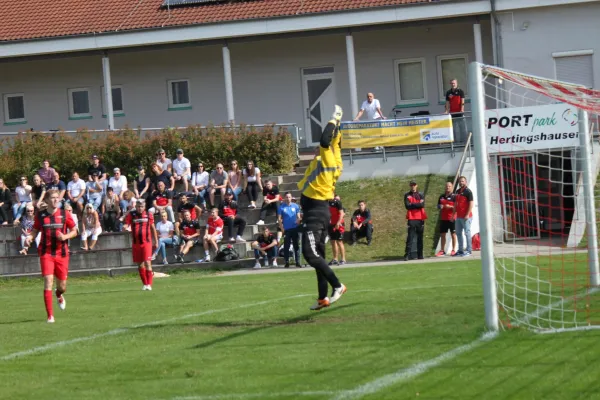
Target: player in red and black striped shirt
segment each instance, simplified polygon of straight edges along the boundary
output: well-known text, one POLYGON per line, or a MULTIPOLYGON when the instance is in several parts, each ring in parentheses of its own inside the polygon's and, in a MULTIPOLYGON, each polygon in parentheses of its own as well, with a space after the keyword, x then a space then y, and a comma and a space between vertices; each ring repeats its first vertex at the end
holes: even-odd
POLYGON ((453 216, 455 207, 455 196, 453 192, 453 182, 447 182, 445 192, 438 198, 438 209, 440 209, 440 228, 439 232, 441 241, 441 250, 435 255, 438 257, 446 255, 446 236, 448 232, 450 232, 452 241, 452 249, 449 255, 454 256, 456 252, 457 237, 455 227, 455 221, 453 216))
POLYGON ((56 297, 61 310, 66 309, 66 302, 63 295, 66 291, 66 283, 68 272, 69 255, 68 240, 77 236, 77 230, 70 212, 58 208, 60 202, 58 190, 49 190, 46 195, 48 208, 36 215, 32 232, 28 235, 25 241, 25 246, 29 247, 37 234, 41 231, 41 240, 37 250, 40 257, 41 272, 44 279, 44 299, 48 323, 53 323, 54 319, 52 307, 52 291, 54 276, 56 276, 57 282, 56 297))
POLYGON ((154 218, 152 214, 145 210, 145 203, 142 201, 137 201, 134 209, 126 216, 124 229, 131 231, 133 244, 132 249, 133 262, 139 265, 139 272, 143 285, 142 290, 152 290, 152 285, 153 275, 151 262, 153 251, 153 241, 158 247, 158 241, 157 232, 154 223, 154 218))
POLYGON ((330 220, 328 228, 328 233, 332 248, 333 258, 328 265, 343 265, 346 263, 345 250, 343 239, 345 231, 344 219, 345 211, 342 205, 339 195, 334 195, 334 199, 329 201, 330 220))

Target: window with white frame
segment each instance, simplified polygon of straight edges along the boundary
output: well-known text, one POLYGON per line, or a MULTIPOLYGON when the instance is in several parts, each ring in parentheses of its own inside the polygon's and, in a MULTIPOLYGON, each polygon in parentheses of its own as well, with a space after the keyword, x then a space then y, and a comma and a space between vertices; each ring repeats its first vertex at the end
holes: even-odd
MULTIPOLYGON (((123 90, 121 85, 113 85, 112 88, 112 96, 113 114, 124 114, 123 90)), ((103 115, 107 115, 106 108, 106 96, 105 89, 102 85, 101 89, 102 103, 102 107, 103 115)))
POLYGON ((414 104, 427 102, 427 95, 425 59, 421 58, 398 60, 394 61, 397 104, 414 104))
POLYGON ((467 72, 468 58, 466 54, 457 55, 439 56, 437 57, 438 65, 438 83, 440 100, 445 102, 446 92, 451 88, 450 81, 455 78, 458 82, 458 87, 464 91, 466 97, 468 97, 467 78, 467 72))
POLYGON ((88 88, 77 88, 73 89, 68 89, 69 107, 70 118, 86 118, 91 117, 90 98, 90 92, 88 88))
POLYGON ((169 108, 182 108, 191 106, 191 98, 190 93, 189 80, 168 80, 169 108))
POLYGON ((20 93, 13 94, 6 94, 3 96, 4 110, 4 117, 5 123, 13 123, 26 122, 25 113, 25 109, 24 94, 20 93))

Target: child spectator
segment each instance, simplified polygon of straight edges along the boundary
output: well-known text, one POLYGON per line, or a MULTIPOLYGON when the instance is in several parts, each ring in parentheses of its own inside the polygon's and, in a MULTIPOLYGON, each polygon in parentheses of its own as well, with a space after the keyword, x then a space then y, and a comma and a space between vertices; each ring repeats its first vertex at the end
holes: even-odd
POLYGON ((231 242, 235 242, 242 243, 246 241, 242 238, 246 224, 246 220, 237 215, 238 209, 237 202, 233 198, 233 192, 229 189, 228 189, 223 200, 221 202, 219 206, 219 215, 228 229, 228 236, 231 242), (234 235, 234 228, 237 224, 238 228, 236 237, 234 235))
POLYGON ((262 255, 264 259, 264 266, 268 268, 271 261, 273 267, 277 267, 277 257, 278 253, 277 248, 277 241, 274 235, 270 231, 268 227, 264 227, 261 232, 251 246, 254 250, 255 260, 256 260, 254 269, 261 269, 261 265, 259 261, 262 255))
POLYGON ((358 209, 354 211, 351 221, 352 222, 351 227, 352 245, 355 246, 357 242, 360 237, 366 237, 367 241, 367 245, 370 246, 372 241, 372 236, 373 228, 371 214, 364 200, 358 200, 358 209))
POLYGON ((260 218, 256 225, 264 225, 264 221, 266 218, 269 210, 272 210, 276 214, 280 206, 280 195, 278 187, 271 182, 273 181, 267 180, 263 189, 263 202, 260 213, 260 218))

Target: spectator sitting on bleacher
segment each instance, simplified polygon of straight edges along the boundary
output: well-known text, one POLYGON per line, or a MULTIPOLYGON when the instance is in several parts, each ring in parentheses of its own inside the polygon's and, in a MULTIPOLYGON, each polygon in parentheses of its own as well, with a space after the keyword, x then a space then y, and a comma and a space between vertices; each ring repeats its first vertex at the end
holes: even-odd
POLYGON ((81 245, 81 249, 85 251, 93 250, 97 242, 98 238, 102 231, 102 230, 98 214, 91 203, 87 203, 85 207, 82 217, 81 245), (91 241, 88 247, 87 239, 91 237, 91 241))
POLYGON ((121 174, 120 168, 114 168, 113 173, 113 177, 109 178, 108 187, 112 187, 115 194, 119 197, 120 203, 120 207, 123 214, 126 212, 128 204, 127 200, 123 199, 123 193, 128 190, 128 185, 127 178, 121 174))
POLYGON ((219 249, 217 243, 217 242, 223 239, 223 229, 224 223, 222 219, 218 216, 219 211, 217 208, 213 208, 209 217, 207 220, 206 230, 203 239, 203 244, 205 252, 205 257, 203 262, 210 262, 210 247, 214 248, 216 254, 219 249))
POLYGON ((188 192, 188 182, 191 178, 191 164, 189 160, 183 156, 183 149, 177 149, 176 154, 176 159, 173 160, 172 165, 173 176, 174 180, 183 183, 185 192, 188 192))
POLYGON ((218 189, 223 199, 228 183, 228 174, 224 170, 223 165, 220 163, 217 165, 215 170, 211 172, 210 177, 209 199, 211 208, 215 207, 215 193, 218 189))
POLYGON ((56 172, 55 169, 50 167, 50 163, 49 160, 45 160, 42 162, 42 166, 43 167, 38 170, 38 174, 41 178, 44 183, 48 185, 49 184, 50 184, 54 181, 54 177, 56 172))
POLYGON ((122 194, 121 199, 122 197, 123 204, 126 204, 126 207, 121 209, 121 216, 120 221, 123 222, 126 215, 130 212, 135 209, 136 202, 138 201, 135 196, 133 192, 129 190, 125 190, 122 194))
POLYGON ((153 200, 152 207, 149 212, 153 214, 160 213, 163 211, 166 211, 171 222, 175 223, 175 220, 172 205, 172 192, 166 190, 165 183, 162 181, 158 181, 158 188, 152 195, 153 200))
MULTIPOLYGON (((27 255, 29 247, 25 245, 25 240, 29 235, 33 229, 35 217, 35 209, 32 204, 28 204, 26 208, 25 213, 22 218, 20 226, 21 226, 21 249, 19 253, 23 255, 27 255)), ((35 239, 36 245, 37 246, 39 245, 41 232, 35 239)))
POLYGON ((103 188, 102 184, 99 179, 99 172, 93 172, 91 176, 91 181, 86 182, 87 191, 87 195, 88 203, 92 205, 97 212, 100 208, 102 203, 102 198, 103 188))
POLYGON ((251 246, 254 250, 255 260, 256 260, 254 269, 261 269, 261 265, 259 261, 262 255, 264 259, 264 266, 269 268, 269 262, 272 262, 273 267, 278 267, 277 260, 278 253, 277 246, 277 240, 273 234, 272 235, 268 227, 263 227, 261 232, 251 246))
POLYGON ((266 180, 263 190, 263 203, 261 208, 259 222, 258 220, 257 225, 264 225, 264 221, 266 218, 269 210, 273 211, 276 215, 280 205, 280 195, 278 187, 270 180, 266 180))
POLYGON ((151 193, 151 181, 150 177, 145 175, 145 171, 144 167, 140 165, 138 168, 138 175, 135 181, 134 187, 133 188, 136 199, 147 199, 151 193))
POLYGON ((175 259, 183 263, 185 262, 184 257, 194 246, 200 242, 200 225, 197 220, 192 220, 191 214, 189 210, 185 210, 183 214, 184 216, 183 220, 176 229, 176 234, 181 239, 181 243, 178 255, 175 255, 175 259))
POLYGON ((52 190, 57 190, 58 192, 58 196, 59 200, 58 207, 60 210, 63 206, 64 198, 66 190, 66 186, 64 182, 61 180, 58 172, 55 172, 53 181, 49 184, 46 184, 46 189, 47 191, 52 190))
POLYGON ((255 167, 253 161, 247 161, 247 167, 243 170, 244 182, 243 191, 247 194, 249 202, 248 208, 256 208, 256 202, 258 198, 259 189, 261 193, 263 189, 262 184, 261 173, 259 168, 255 167))
POLYGON ((168 158, 166 156, 165 150, 161 148, 161 149, 158 150, 156 154, 157 158, 156 163, 163 171, 167 171, 171 172, 172 170, 172 161, 168 158))
POLYGON ((102 211, 104 226, 104 230, 107 232, 118 232, 117 222, 120 214, 119 198, 114 192, 113 187, 108 187, 106 195, 102 204, 102 211))
POLYGON ((164 210, 161 214, 161 220, 156 224, 156 228, 158 235, 159 239, 159 243, 152 257, 152 261, 154 261, 160 251, 162 253, 163 265, 168 265, 166 250, 166 245, 172 245, 174 249, 179 243, 178 236, 174 234, 175 228, 172 222, 168 220, 168 214, 164 210))
POLYGON ((101 163, 99 158, 95 153, 91 158, 91 164, 88 168, 88 181, 93 181, 93 176, 95 173, 98 177, 98 181, 102 188, 102 193, 104 194, 106 190, 108 183, 107 175, 105 166, 101 163))
POLYGON ((167 170, 163 170, 157 163, 153 163, 151 167, 153 174, 154 172, 154 176, 152 179, 152 189, 154 190, 158 189, 158 182, 163 182, 168 190, 172 192, 174 189, 175 181, 171 173, 167 170))
POLYGON ((67 211, 72 214, 71 216, 74 223, 74 228, 78 233, 79 231, 79 219, 77 215, 73 212, 73 208, 72 207, 69 203, 65 203, 63 207, 65 211, 67 211))
POLYGON ((186 193, 182 193, 180 196, 179 204, 177 208, 178 216, 178 223, 182 222, 184 218, 184 213, 186 210, 190 212, 192 220, 199 220, 202 214, 202 209, 197 205, 191 201, 186 193))
POLYGON ((33 177, 32 194, 33 204, 36 209, 43 209, 46 205, 43 200, 45 196, 46 192, 46 185, 38 174, 35 174, 33 177))
POLYGON ((228 236, 230 241, 241 243, 246 241, 242 238, 246 224, 246 220, 237 215, 238 209, 237 203, 233 198, 233 192, 229 188, 219 206, 219 215, 228 229, 228 236), (234 237, 234 228, 237 224, 238 228, 237 233, 234 237))
POLYGON ((7 225, 9 220, 8 211, 11 210, 12 202, 12 194, 9 188, 4 184, 4 180, 0 178, 0 219, 2 225, 7 225))
POLYGON ((204 163, 200 161, 197 165, 197 171, 192 174, 191 185, 192 189, 194 193, 196 203, 200 205, 204 208, 206 208, 206 196, 208 191, 209 183, 209 174, 205 170, 204 163))
POLYGON ((14 225, 18 225, 21 217, 27 205, 32 202, 31 192, 32 188, 27 181, 27 177, 22 176, 19 181, 19 186, 17 186, 15 190, 16 198, 16 202, 12 205, 14 221, 14 225))
POLYGON ((242 190, 242 180, 243 176, 241 171, 236 160, 231 160, 231 169, 228 173, 228 190, 232 190, 231 191, 233 195, 233 200, 238 201, 238 197, 242 190))
POLYGON ((72 181, 68 182, 66 194, 68 200, 65 200, 73 206, 71 207, 76 207, 76 211, 79 217, 83 212, 83 208, 85 200, 86 185, 84 181, 79 178, 78 172, 73 172, 72 177, 72 181))
POLYGON ((368 209, 365 200, 358 200, 358 209, 354 211, 351 220, 351 228, 352 246, 356 245, 359 238, 362 237, 366 237, 368 246, 371 246, 373 228, 370 210, 368 209))

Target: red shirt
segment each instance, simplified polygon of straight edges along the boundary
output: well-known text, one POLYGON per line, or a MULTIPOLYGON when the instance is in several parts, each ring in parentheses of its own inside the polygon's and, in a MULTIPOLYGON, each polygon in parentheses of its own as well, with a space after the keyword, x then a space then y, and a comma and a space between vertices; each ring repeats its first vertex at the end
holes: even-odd
POLYGON ((142 245, 152 243, 151 232, 150 226, 154 224, 154 219, 153 215, 145 210, 140 215, 137 210, 133 210, 126 216, 125 223, 131 226, 131 232, 133 240, 133 245, 142 245))
POLYGON ((410 191, 405 193, 404 200, 407 211, 406 218, 408 220, 426 220, 427 217, 424 206, 424 201, 422 204, 420 200, 424 200, 424 194, 417 192, 410 191))
POLYGON ((58 231, 65 234, 75 226, 71 213, 62 209, 56 209, 52 215, 45 210, 36 215, 34 223, 34 229, 41 233, 41 240, 38 249, 39 256, 49 255, 56 257, 68 257, 68 245, 67 241, 58 241, 57 236, 58 231))
POLYGON ((167 191, 165 189, 165 191, 161 193, 157 191, 154 195, 154 198, 156 202, 157 206, 164 206, 168 205, 169 199, 171 199, 171 197, 167 191))
POLYGON ((472 218, 472 213, 471 211, 467 217, 467 211, 469 207, 469 202, 473 200, 473 195, 471 190, 467 187, 463 188, 459 188, 456 193, 455 198, 455 209, 457 218, 472 218))
POLYGON ((263 196, 265 196, 270 200, 276 199, 279 200, 280 198, 279 190, 277 186, 273 185, 271 189, 267 189, 265 186, 263 189, 263 196))
POLYGON ((440 215, 440 219, 443 221, 451 221, 454 210, 453 208, 446 208, 442 206, 449 205, 454 206, 455 195, 451 193, 447 194, 445 193, 439 196, 438 205, 441 210, 440 215))
MULTIPOLYGON (((330 221, 330 225, 336 225, 338 222, 340 218, 341 212, 343 211, 343 207, 341 201, 335 200, 331 200, 330 202, 329 200, 330 221)), ((343 222, 342 220, 342 224, 343 226, 343 222)))
POLYGON ((453 113, 462 111, 462 102, 465 97, 464 92, 460 87, 455 89, 449 89, 446 93, 446 99, 450 104, 450 112, 453 113))
POLYGON ((183 232, 184 235, 190 236, 196 234, 200 228, 200 226, 198 222, 194 220, 186 221, 185 220, 181 223, 180 228, 183 232))
POLYGON ((235 217, 237 214, 237 204, 234 200, 229 201, 225 200, 220 204, 219 210, 220 208, 220 213, 222 216, 229 217, 235 217))
POLYGON ((219 217, 218 216, 216 220, 211 217, 209 217, 207 221, 208 235, 212 235, 216 233, 221 233, 223 229, 224 224, 223 220, 219 217))

